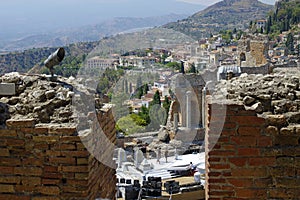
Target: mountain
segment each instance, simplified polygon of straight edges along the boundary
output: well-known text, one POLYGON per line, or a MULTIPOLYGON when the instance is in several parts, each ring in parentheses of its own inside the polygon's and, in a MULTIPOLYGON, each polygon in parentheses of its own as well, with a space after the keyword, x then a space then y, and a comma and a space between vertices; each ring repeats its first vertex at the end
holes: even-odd
POLYGON ((113 35, 122 32, 127 32, 133 29, 138 29, 158 26, 187 17, 187 15, 169 14, 170 15, 140 18, 126 17, 121 17, 108 20, 98 24, 69 29, 62 30, 54 32, 50 32, 46 34, 39 34, 27 36, 17 40, 2 42, 0 45, 0 50, 5 51, 18 51, 26 49, 34 48, 47 47, 64 46, 73 43, 81 42, 98 41, 104 37, 113 35))
POLYGON ((163 27, 172 29, 176 30, 193 37, 196 39, 207 36, 212 33, 215 33, 225 29, 242 28, 247 28, 251 20, 262 19, 266 18, 268 12, 274 8, 273 6, 263 3, 257 0, 223 0, 187 18, 176 22, 172 22, 165 25, 163 27))

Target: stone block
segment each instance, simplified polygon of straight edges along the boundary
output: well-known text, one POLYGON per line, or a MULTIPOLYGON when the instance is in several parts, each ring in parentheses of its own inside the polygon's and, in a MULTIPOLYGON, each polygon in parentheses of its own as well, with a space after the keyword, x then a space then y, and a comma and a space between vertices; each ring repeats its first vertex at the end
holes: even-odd
POLYGON ((12 96, 16 94, 16 92, 15 83, 0 83, 0 96, 12 96))

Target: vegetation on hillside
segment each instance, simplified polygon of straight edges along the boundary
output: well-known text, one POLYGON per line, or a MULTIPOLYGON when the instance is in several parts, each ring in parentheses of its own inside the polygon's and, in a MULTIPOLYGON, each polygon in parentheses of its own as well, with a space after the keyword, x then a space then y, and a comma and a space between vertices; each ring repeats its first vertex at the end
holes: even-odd
POLYGON ((217 3, 185 19, 165 25, 164 27, 176 30, 193 37, 193 38, 198 39, 202 37, 207 37, 211 34, 217 33, 221 30, 233 30, 234 28, 241 29, 245 29, 250 20, 264 19, 267 14, 273 7, 270 5, 264 4, 257 0, 224 0, 217 3))

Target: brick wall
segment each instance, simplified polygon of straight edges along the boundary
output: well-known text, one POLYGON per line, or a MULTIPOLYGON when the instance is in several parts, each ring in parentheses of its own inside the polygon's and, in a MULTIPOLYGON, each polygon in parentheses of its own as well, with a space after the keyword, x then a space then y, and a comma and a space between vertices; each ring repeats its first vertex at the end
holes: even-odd
POLYGON ((207 173, 206 178, 207 184, 206 193, 206 198, 210 200, 227 200, 250 199, 299 199, 300 193, 300 125, 289 125, 283 115, 269 115, 264 118, 258 117, 254 111, 246 111, 243 105, 232 105, 210 104, 208 114, 209 128, 206 134, 207 148, 212 150, 207 151, 206 164, 207 162, 207 173), (212 107, 214 110, 212 116, 212 107), (222 120, 225 120, 223 125, 222 120), (220 125, 223 128, 219 129, 220 125))
MULTIPOLYGON (((115 169, 106 166, 100 162, 92 155, 88 151, 77 134, 76 126, 66 126, 50 124, 36 125, 34 120, 29 119, 27 120, 6 120, 7 129, 0 129, 0 200, 16 199, 29 200, 48 200, 71 199, 94 199, 97 197, 114 199, 116 182, 115 175, 115 169)), ((114 122, 111 110, 99 113, 98 119, 104 132, 112 143, 116 140, 115 135, 114 122)))

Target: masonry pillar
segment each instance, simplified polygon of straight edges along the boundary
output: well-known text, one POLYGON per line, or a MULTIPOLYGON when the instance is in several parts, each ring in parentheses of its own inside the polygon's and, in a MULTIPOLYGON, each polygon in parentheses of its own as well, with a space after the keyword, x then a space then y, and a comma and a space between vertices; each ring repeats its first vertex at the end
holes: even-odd
POLYGON ((174 118, 173 116, 174 120, 174 125, 175 131, 178 130, 178 113, 174 113, 174 118))
POLYGON ((186 126, 187 128, 191 128, 191 115, 192 117, 191 112, 191 93, 192 93, 191 91, 187 91, 186 94, 186 126))

